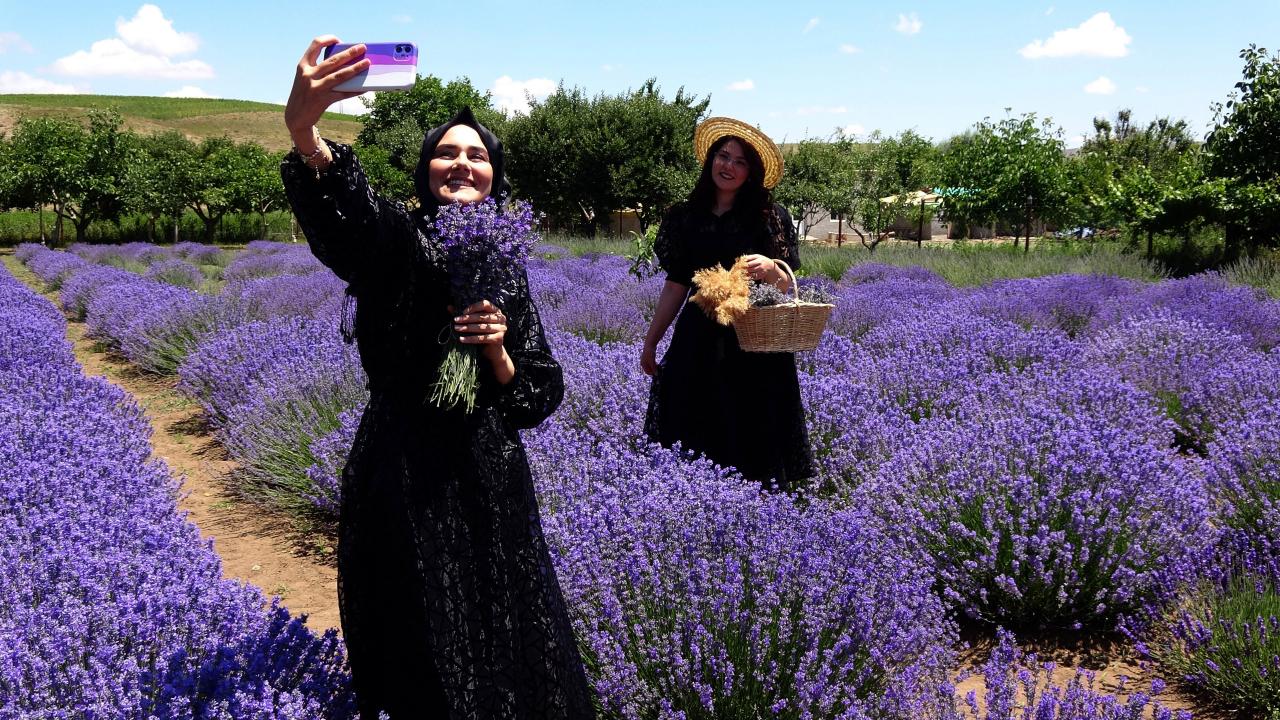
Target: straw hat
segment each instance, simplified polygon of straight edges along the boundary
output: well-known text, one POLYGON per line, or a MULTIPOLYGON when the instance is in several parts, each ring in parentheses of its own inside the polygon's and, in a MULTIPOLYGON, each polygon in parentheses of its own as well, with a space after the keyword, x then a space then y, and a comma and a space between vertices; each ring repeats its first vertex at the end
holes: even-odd
POLYGON ((775 143, 759 129, 738 120, 726 117, 713 117, 705 120, 695 129, 694 142, 695 156, 703 163, 711 146, 722 137, 729 135, 735 136, 745 141, 755 149, 763 164, 764 170, 763 185, 767 188, 773 188, 781 179, 784 169, 783 157, 775 143))

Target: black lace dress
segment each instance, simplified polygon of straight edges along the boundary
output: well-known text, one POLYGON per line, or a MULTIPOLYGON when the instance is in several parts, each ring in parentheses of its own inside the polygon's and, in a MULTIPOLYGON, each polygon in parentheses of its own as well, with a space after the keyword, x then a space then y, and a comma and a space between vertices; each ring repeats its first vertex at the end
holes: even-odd
MULTIPOLYGON (((733 327, 720 325, 695 304, 686 302, 679 314, 668 349, 652 382, 646 425, 647 435, 666 446, 679 441, 684 449, 703 454, 720 464, 735 467, 746 477, 787 491, 814 473, 793 353, 758 353, 741 351, 733 327)), ((682 204, 672 207, 661 223, 654 250, 669 280, 691 288, 694 271, 718 264, 728 269, 740 255, 756 253, 785 260, 794 270, 800 266, 795 229, 786 210, 775 204, 773 223, 732 210, 720 216, 682 204)))
POLYGON ((356 300, 355 332, 371 395, 343 476, 338 546, 339 596, 342 624, 362 717, 373 718, 383 709, 394 719, 594 718, 593 699, 543 535, 530 472, 517 428, 535 427, 557 408, 563 395, 562 370, 550 353, 525 277, 517 295, 504 310, 509 326, 505 344, 517 370, 511 382, 501 386, 484 367, 475 412, 444 411, 424 402, 443 351, 437 335, 450 323, 448 286, 438 252, 423 240, 416 220, 403 207, 375 196, 349 147, 330 143, 335 161, 320 179, 292 153, 281 167, 288 198, 315 255, 346 282, 356 300))

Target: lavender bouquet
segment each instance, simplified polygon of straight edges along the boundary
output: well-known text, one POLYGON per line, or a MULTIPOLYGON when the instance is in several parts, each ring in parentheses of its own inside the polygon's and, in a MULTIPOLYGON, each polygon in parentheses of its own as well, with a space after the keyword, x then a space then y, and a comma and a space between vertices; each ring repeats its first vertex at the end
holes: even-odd
MULTIPOLYGON (((460 315, 468 306, 487 299, 502 310, 515 293, 532 247, 539 240, 533 208, 526 202, 512 202, 504 210, 491 198, 478 203, 445 205, 440 208, 431 229, 433 239, 443 251, 450 282, 454 308, 460 315)), ((462 405, 469 412, 474 409, 478 379, 478 346, 462 344, 450 322, 446 350, 429 400, 438 407, 449 409, 462 405)))

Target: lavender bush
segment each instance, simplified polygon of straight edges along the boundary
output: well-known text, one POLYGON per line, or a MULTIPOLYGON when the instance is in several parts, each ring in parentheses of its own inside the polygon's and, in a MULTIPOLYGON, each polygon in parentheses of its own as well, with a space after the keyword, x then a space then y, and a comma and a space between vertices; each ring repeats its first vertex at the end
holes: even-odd
POLYGON ((149 267, 144 276, 149 279, 192 290, 199 290, 204 281, 205 277, 198 267, 183 259, 170 258, 157 261, 149 267))
POLYGON ((86 378, 72 357, 57 310, 0 269, 0 459, 0 694, 0 717, 351 718, 355 713, 340 642, 332 631, 318 638, 276 603, 267 605, 260 591, 222 578, 217 555, 175 508, 176 486, 165 467, 150 456, 149 426, 140 408, 122 391, 103 380, 86 378))
MULTIPOLYGON (((525 270, 531 248, 538 240, 535 218, 529 203, 515 202, 503 210, 491 197, 480 202, 447 204, 440 208, 430 229, 431 242, 438 243, 447 265, 454 311, 461 315, 468 307, 487 299, 501 309, 514 295, 525 270)), ((469 413, 474 407, 478 377, 478 348, 473 345, 463 345, 450 325, 450 340, 439 368, 430 399, 437 407, 448 408, 462 407, 469 413)))

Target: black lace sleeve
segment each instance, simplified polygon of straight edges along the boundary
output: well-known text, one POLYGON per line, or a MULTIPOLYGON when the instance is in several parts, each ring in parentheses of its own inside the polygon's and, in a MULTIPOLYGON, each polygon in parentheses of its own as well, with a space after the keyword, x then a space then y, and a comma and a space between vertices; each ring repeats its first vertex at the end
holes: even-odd
POLYGON ((798 237, 795 224, 786 209, 779 204, 774 204, 774 216, 779 226, 774 230, 778 235, 778 258, 783 260, 794 270, 799 270, 801 263, 798 247, 798 237))
POLYGON ((350 146, 325 140, 333 156, 331 165, 317 178, 315 171, 306 165, 296 153, 289 153, 282 164, 281 173, 289 203, 315 256, 356 290, 377 279, 377 284, 385 286, 390 279, 402 273, 422 253, 414 223, 403 205, 386 201, 373 192, 359 163, 350 146))
POLYGON ((493 403, 515 428, 534 428, 554 412, 562 400, 564 389, 562 368, 552 355, 536 308, 529 294, 527 274, 521 271, 517 293, 507 304, 505 311, 508 323, 505 345, 515 368, 515 375, 506 385, 499 385, 490 372, 482 374, 493 398, 493 403))
POLYGON ((686 286, 692 286, 692 276, 695 270, 688 259, 685 245, 687 241, 685 229, 686 210, 684 204, 678 204, 668 211, 661 222, 654 244, 654 252, 660 265, 667 275, 667 280, 686 286))

